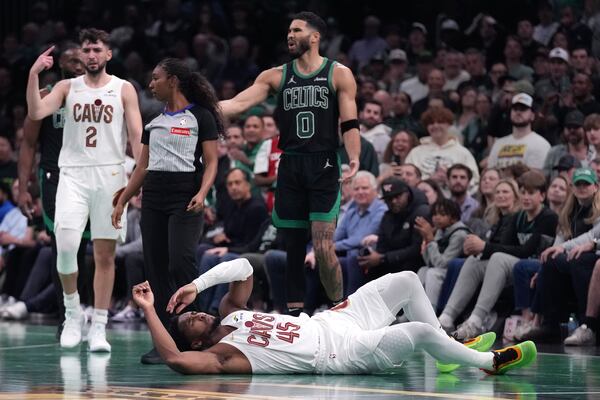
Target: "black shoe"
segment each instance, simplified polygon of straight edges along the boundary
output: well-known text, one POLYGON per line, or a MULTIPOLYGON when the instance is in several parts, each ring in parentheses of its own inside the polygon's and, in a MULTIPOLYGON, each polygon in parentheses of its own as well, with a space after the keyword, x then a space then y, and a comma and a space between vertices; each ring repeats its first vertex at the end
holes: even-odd
POLYGON ((159 364, 163 364, 165 363, 163 359, 161 357, 156 349, 157 348, 152 348, 152 350, 141 356, 140 362, 143 364, 148 364, 152 365, 159 364))

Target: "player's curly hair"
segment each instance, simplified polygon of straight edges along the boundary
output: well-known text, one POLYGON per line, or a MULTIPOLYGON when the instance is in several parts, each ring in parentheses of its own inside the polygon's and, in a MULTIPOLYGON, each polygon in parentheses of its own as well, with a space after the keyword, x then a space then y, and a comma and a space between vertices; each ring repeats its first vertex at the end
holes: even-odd
POLYGON ((218 105, 218 99, 213 88, 206 78, 199 73, 192 71, 183 61, 173 58, 165 58, 156 65, 163 69, 168 76, 177 76, 179 83, 179 89, 189 102, 202 106, 212 114, 215 120, 218 135, 223 138, 224 136, 224 127, 223 118, 218 105))

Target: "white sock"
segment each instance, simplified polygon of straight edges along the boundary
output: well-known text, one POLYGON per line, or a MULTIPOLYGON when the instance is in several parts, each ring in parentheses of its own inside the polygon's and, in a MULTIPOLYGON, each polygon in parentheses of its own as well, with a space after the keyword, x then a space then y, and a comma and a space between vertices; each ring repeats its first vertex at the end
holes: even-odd
POLYGON ((100 309, 94 308, 92 319, 92 324, 99 324, 106 325, 108 320, 108 310, 104 309, 100 309))
POLYGON ((483 320, 478 316, 474 314, 471 314, 468 319, 467 321, 471 323, 475 326, 477 327, 481 327, 483 324, 483 320))
POLYGON ((81 312, 80 305, 80 297, 77 291, 73 292, 75 293, 69 294, 63 292, 63 299, 64 305, 67 310, 77 312, 77 313, 81 312))
POLYGON ((442 315, 440 315, 439 320, 441 325, 444 326, 448 327, 449 326, 453 326, 454 324, 454 322, 452 318, 446 314, 442 313, 442 315))

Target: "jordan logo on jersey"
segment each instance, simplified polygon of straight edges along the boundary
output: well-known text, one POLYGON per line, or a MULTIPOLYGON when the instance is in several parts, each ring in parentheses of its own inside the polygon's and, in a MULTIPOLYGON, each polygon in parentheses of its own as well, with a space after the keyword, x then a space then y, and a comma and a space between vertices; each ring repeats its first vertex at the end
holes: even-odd
POLYGON ((294 76, 293 76, 289 79, 288 84, 294 83, 295 85, 296 83, 294 79, 294 76))

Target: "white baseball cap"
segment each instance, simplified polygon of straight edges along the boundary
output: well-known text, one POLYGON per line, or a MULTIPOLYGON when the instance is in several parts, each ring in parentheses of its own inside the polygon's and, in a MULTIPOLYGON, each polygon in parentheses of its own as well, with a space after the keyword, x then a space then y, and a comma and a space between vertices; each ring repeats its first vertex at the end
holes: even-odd
POLYGON ((569 63, 569 55, 567 51, 559 47, 556 47, 551 50, 548 57, 551 59, 555 58, 562 59, 564 62, 569 63))
POLYGON ((529 95, 525 93, 519 93, 513 97, 512 100, 512 105, 519 104, 527 106, 528 108, 532 108, 533 104, 533 98, 529 95))
POLYGON ((390 51, 388 58, 389 61, 396 60, 398 60, 406 62, 407 60, 407 56, 405 51, 401 49, 394 49, 390 51))

